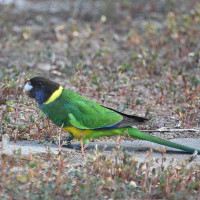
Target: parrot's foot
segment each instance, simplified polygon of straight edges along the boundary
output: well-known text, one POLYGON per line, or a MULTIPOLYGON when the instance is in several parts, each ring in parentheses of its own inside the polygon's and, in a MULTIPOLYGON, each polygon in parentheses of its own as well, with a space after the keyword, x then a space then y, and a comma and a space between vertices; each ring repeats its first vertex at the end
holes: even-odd
POLYGON ((59 140, 61 141, 57 140, 54 140, 51 142, 58 145, 59 144, 63 146, 64 145, 72 144, 71 143, 71 141, 74 137, 71 135, 70 135, 64 139, 59 140))
MULTIPOLYGON (((64 139, 59 140, 61 141, 57 140, 53 140, 52 143, 58 145, 60 144, 61 146, 66 148, 73 149, 78 151, 82 151, 82 148, 80 144, 73 144, 72 146, 71 141, 73 138, 74 138, 72 134, 69 135, 69 136, 64 139)), ((88 148, 86 147, 87 146, 85 145, 89 143, 89 139, 85 138, 84 137, 83 146, 84 150, 88 150, 88 148)))
POLYGON ((60 140, 53 140, 52 143, 58 145, 60 141, 60 146, 61 145, 63 146, 66 145, 71 144, 71 142, 66 139, 62 139, 59 141, 60 140))
MULTIPOLYGON (((81 146, 79 144, 75 145, 72 145, 71 142, 66 140, 67 139, 64 139, 60 140, 60 145, 65 148, 73 149, 79 151, 81 151, 81 146)), ((59 140, 55 140, 51 143, 53 143, 57 145, 59 144, 59 140)))

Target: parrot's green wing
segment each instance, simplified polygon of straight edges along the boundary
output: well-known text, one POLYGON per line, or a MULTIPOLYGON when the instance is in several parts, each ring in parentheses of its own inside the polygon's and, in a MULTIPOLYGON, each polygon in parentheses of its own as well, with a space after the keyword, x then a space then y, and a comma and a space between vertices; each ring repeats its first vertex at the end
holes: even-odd
POLYGON ((96 129, 116 126, 123 118, 120 114, 106 108, 105 108, 98 104, 94 102, 87 100, 75 100, 69 103, 65 103, 64 106, 68 114, 69 123, 77 128, 82 129, 96 129))

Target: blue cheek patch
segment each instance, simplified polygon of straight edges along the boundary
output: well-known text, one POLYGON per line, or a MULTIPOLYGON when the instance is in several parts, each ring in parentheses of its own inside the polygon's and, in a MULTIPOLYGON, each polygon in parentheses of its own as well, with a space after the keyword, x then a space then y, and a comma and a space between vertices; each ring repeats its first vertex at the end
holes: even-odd
POLYGON ((36 101, 40 104, 44 103, 45 99, 44 89, 43 88, 40 90, 35 92, 35 97, 36 101))

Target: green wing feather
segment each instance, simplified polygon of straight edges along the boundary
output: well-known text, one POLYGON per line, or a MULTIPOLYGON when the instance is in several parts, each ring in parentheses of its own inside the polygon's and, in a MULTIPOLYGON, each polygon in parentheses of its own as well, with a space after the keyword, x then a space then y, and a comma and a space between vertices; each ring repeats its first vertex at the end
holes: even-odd
POLYGON ((100 105, 81 96, 69 90, 63 90, 61 96, 54 101, 48 104, 44 104, 40 105, 39 106, 44 113, 58 126, 63 126, 64 124, 64 127, 71 125, 76 127, 80 129, 95 129, 114 126, 115 125, 120 122, 124 118, 120 114, 116 112, 103 107, 100 105))
POLYGON ((87 100, 83 99, 85 100, 74 100, 69 103, 64 104, 68 114, 69 122, 72 125, 80 129, 95 129, 109 127, 113 126, 120 122, 123 118, 121 115, 113 111, 103 107, 100 105, 94 102, 87 100))

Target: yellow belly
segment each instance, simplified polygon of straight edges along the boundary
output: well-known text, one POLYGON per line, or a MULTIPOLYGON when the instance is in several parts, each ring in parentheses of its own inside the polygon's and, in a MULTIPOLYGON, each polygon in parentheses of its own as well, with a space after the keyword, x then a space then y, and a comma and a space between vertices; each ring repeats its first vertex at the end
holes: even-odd
POLYGON ((91 133, 92 131, 93 130, 84 129, 86 130, 79 129, 75 127, 71 126, 66 126, 68 127, 64 127, 63 129, 73 134, 73 136, 80 139, 82 136, 84 137, 91 133))

